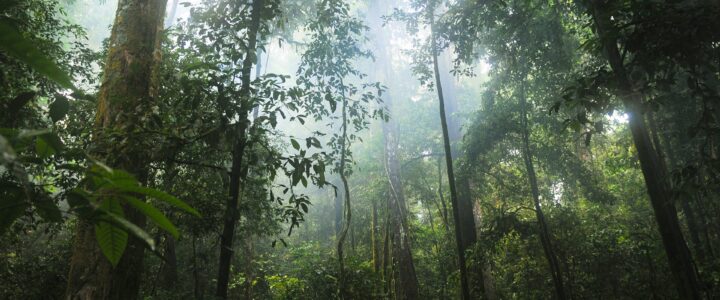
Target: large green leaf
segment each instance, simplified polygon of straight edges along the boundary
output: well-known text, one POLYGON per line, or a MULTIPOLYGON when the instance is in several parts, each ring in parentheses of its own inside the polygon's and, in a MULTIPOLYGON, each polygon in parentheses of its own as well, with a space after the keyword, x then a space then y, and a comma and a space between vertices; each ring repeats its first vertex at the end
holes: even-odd
MULTIPOLYGON (((105 221, 98 221, 95 226, 96 239, 103 253, 113 266, 116 266, 123 254, 127 245, 128 236, 127 232, 115 224, 105 221)), ((123 214, 122 209, 117 199, 108 198, 103 200, 101 203, 101 209, 102 209, 112 216, 119 216, 122 218, 123 214)))
POLYGON ((133 187, 123 187, 123 191, 130 192, 141 194, 167 203, 183 210, 196 216, 200 217, 199 212, 181 200, 171 195, 161 191, 155 189, 137 186, 133 187))
POLYGON ((134 197, 127 196, 123 198, 131 205, 137 209, 149 218, 160 227, 165 230, 172 234, 175 238, 179 238, 179 233, 177 229, 167 217, 159 210, 150 204, 142 201, 134 197))
POLYGON ((120 227, 104 221, 99 221, 95 227, 96 239, 103 253, 113 266, 116 266, 123 254, 127 245, 128 236, 127 232, 120 227))
POLYGON ((0 50, 4 51, 10 56, 15 58, 27 64, 37 72, 49 78, 65 88, 71 89, 75 89, 72 83, 70 76, 39 50, 35 46, 33 42, 22 35, 16 27, 6 20, 0 19, 0 50))
POLYGON ((127 233, 131 234, 146 244, 146 245, 151 251, 155 251, 156 248, 154 239, 144 230, 123 217, 114 213, 106 212, 104 216, 105 217, 100 219, 109 222, 120 228, 124 229, 127 233))

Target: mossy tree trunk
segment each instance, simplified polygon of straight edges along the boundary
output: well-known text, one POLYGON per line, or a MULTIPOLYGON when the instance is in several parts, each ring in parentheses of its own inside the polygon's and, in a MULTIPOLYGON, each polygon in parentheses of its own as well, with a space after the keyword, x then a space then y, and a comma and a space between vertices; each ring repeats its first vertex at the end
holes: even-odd
MULTIPOLYGON (((111 167, 126 170, 143 182, 147 176, 147 166, 150 161, 147 145, 149 142, 144 133, 152 116, 156 92, 154 75, 160 59, 160 39, 164 16, 166 0, 120 0, 111 35, 102 84, 98 96, 98 105, 95 122, 95 132, 93 154, 111 167)), ((142 275, 144 246, 141 241, 131 236, 128 241, 127 247, 117 266, 113 268, 109 261, 103 256, 96 242, 93 224, 80 219, 77 225, 65 299, 137 299, 142 275)), ((145 224, 144 215, 125 207, 126 219, 141 227, 145 224)))

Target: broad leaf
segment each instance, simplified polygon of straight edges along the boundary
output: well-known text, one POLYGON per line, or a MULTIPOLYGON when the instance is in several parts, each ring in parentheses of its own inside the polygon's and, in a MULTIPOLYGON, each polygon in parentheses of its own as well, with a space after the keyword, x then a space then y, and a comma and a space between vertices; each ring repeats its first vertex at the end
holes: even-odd
POLYGON ((183 210, 196 216, 200 217, 199 212, 181 200, 171 195, 161 191, 155 189, 137 186, 133 187, 123 187, 123 190, 127 192, 132 192, 144 195, 167 203, 183 210))
MULTIPOLYGON (((120 227, 107 221, 98 221, 95 226, 96 239, 104 255, 106 256, 113 266, 116 266, 123 254, 127 245, 128 236, 127 232, 120 227)), ((101 209, 108 213, 108 215, 114 215, 122 218, 123 212, 119 202, 115 199, 110 198, 102 200, 101 204, 101 209)))
POLYGON ((168 232, 174 236, 172 237, 179 238, 179 233, 177 229, 167 217, 159 210, 150 204, 142 201, 134 197, 130 197, 126 196, 124 199, 131 205, 137 209, 150 219, 160 227, 168 232))

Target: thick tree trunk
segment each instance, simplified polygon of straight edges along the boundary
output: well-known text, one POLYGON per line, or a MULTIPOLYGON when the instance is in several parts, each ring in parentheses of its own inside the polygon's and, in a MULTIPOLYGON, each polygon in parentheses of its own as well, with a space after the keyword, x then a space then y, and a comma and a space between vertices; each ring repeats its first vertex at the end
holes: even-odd
POLYGON ((460 216, 458 200, 458 194, 456 189, 451 148, 450 144, 448 126, 443 95, 442 85, 440 79, 440 74, 438 64, 438 55, 435 43, 436 39, 434 29, 434 15, 431 8, 429 12, 431 24, 432 59, 433 61, 434 74, 439 103, 439 109, 443 138, 446 165, 450 191, 453 215, 455 222, 455 235, 458 253, 458 265, 460 272, 460 280, 461 286, 460 295, 463 300, 471 299, 470 297, 465 255, 463 248, 462 230, 460 226, 460 216))
POLYGON ((242 165, 243 158, 247 144, 247 131, 249 124, 248 116, 252 109, 250 97, 251 69, 256 60, 255 54, 257 42, 257 37, 260 25, 261 11, 264 0, 253 0, 252 7, 250 25, 248 32, 248 52, 245 56, 241 71, 241 104, 235 144, 233 148, 230 176, 229 196, 226 207, 223 230, 221 237, 216 296, 222 299, 227 299, 230 270, 233 253, 233 242, 235 234, 235 227, 239 217, 239 211, 238 204, 241 191, 241 183, 247 176, 249 168, 242 165))
MULTIPOLYGON (((166 0, 120 0, 110 39, 103 80, 98 96, 98 107, 95 123, 97 149, 103 149, 97 156, 103 159, 109 166, 125 170, 136 176, 142 183, 147 176, 147 165, 150 155, 145 149, 139 148, 143 143, 131 137, 146 124, 140 120, 146 116, 137 111, 152 111, 153 97, 155 95, 153 75, 159 62, 161 33, 166 0), (107 132, 118 132, 129 138, 126 143, 112 143, 105 140, 107 132)), ((137 299, 142 275, 144 246, 141 241, 131 236, 128 241, 127 247, 117 266, 113 268, 109 262, 102 254, 95 239, 94 226, 86 221, 80 220, 77 225, 65 299, 137 299)), ((143 228, 145 221, 144 216, 133 209, 125 207, 126 219, 143 228)))
POLYGON ((527 103, 525 97, 524 83, 521 84, 519 99, 521 108, 521 123, 523 149, 522 150, 523 157, 530 186, 537 220, 539 227, 539 233, 544 253, 549 264, 557 298, 562 300, 567 298, 564 288, 562 270, 552 245, 552 241, 550 233, 540 202, 539 188, 533 162, 533 157, 530 145, 529 138, 530 132, 527 114, 527 103))
POLYGON ((618 48, 617 41, 609 31, 612 27, 610 15, 603 12, 603 2, 598 0, 591 0, 591 12, 599 39, 601 40, 606 57, 615 75, 620 97, 624 104, 629 117, 629 125, 646 184, 651 204, 653 208, 660 233, 679 296, 683 299, 701 299, 701 289, 690 253, 680 227, 676 209, 669 194, 665 179, 667 171, 662 168, 658 157, 652 146, 648 129, 643 119, 642 96, 633 90, 633 86, 625 69, 622 57, 618 48))

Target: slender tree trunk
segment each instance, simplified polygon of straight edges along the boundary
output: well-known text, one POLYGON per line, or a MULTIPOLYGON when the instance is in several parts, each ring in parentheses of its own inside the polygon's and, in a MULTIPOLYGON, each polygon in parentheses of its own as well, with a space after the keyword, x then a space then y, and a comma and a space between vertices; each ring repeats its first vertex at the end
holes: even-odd
POLYGON ((377 220, 378 222, 377 215, 377 204, 374 200, 372 203, 372 208, 371 231, 371 244, 372 250, 373 270, 376 274, 380 271, 381 263, 380 259, 377 238, 377 220))
POLYGON ((337 240, 341 233, 342 228, 343 210, 344 207, 343 202, 344 188, 342 180, 338 180, 335 184, 337 188, 334 199, 334 210, 335 214, 334 227, 334 232, 337 240))
MULTIPOLYGON (((552 245, 551 237, 545 217, 540 204, 540 197, 538 184, 533 162, 533 157, 530 146, 529 138, 530 132, 527 114, 527 103, 525 97, 524 83, 521 84, 519 99, 521 108, 521 123, 523 149, 522 151, 523 157, 532 194, 537 221, 539 226, 539 232, 544 253, 549 264, 557 298, 562 300, 567 298, 564 289, 562 271, 552 245)), ((520 79, 525 81, 525 78, 520 79)))
MULTIPOLYGON (((102 84, 98 96, 98 107, 95 122, 97 149, 102 149, 103 153, 96 154, 110 166, 125 170, 136 176, 141 183, 147 176, 147 166, 150 154, 145 150, 134 132, 143 130, 146 122, 141 122, 146 115, 137 113, 138 110, 151 111, 156 90, 153 86, 157 81, 153 78, 160 58, 160 39, 166 2, 165 0, 120 0, 111 35, 102 84), (106 140, 106 132, 119 133, 128 138, 127 142, 110 142, 106 140)), ((70 299, 137 299, 140 286, 140 280, 143 269, 143 242, 130 235, 126 249, 117 266, 113 268, 107 259, 103 256, 95 239, 94 226, 85 220, 80 220, 77 224, 65 298, 70 299)), ((145 221, 144 216, 133 209, 124 207, 126 219, 143 228, 145 221)))
POLYGON ((345 171, 348 149, 347 141, 348 141, 347 129, 348 125, 348 107, 347 99, 342 92, 342 133, 340 143, 341 150, 340 165, 338 171, 342 182, 344 199, 344 221, 337 242, 337 250, 339 266, 339 289, 341 297, 344 298, 348 295, 347 291, 344 261, 344 243, 348 233, 351 223, 352 212, 351 207, 351 203, 348 180, 345 171))
POLYGON ((240 119, 237 124, 236 141, 233 149, 230 176, 229 196, 226 207, 223 230, 221 237, 216 296, 222 299, 227 299, 230 270, 233 253, 233 242, 235 234, 235 227, 239 217, 239 210, 238 206, 241 189, 241 181, 245 179, 249 170, 248 166, 243 166, 242 162, 247 144, 247 131, 249 123, 248 116, 252 108, 250 97, 251 69, 256 59, 255 54, 257 42, 257 36, 260 25, 261 11, 264 0, 254 0, 252 4, 250 27, 248 31, 248 52, 245 56, 241 71, 241 96, 240 119))
POLYGON ((451 232, 449 224, 448 215, 448 211, 446 203, 443 192, 443 188, 442 163, 442 159, 438 159, 437 167, 438 169, 438 199, 441 205, 441 215, 443 222, 445 228, 449 235, 450 231, 451 232))
POLYGON ((458 256, 458 264, 460 271, 460 277, 461 289, 460 291, 461 299, 466 300, 470 299, 468 280, 465 256, 463 249, 463 242, 460 224, 460 215, 458 201, 458 196, 455 184, 455 178, 453 168, 452 152, 451 151, 445 106, 440 78, 438 63, 438 56, 434 27, 434 15, 431 8, 429 12, 431 24, 432 58, 439 104, 439 107, 443 137, 444 148, 446 161, 446 165, 450 191, 455 230, 455 234, 458 256))
POLYGON ((642 96, 635 91, 626 71, 618 46, 617 41, 610 32, 612 28, 610 15, 603 12, 603 2, 599 0, 591 0, 591 12, 599 39, 601 40, 606 57, 615 75, 621 98, 629 115, 629 125, 638 155, 648 192, 670 267, 679 296, 683 299, 701 299, 701 289, 690 253, 682 233, 679 223, 676 209, 669 194, 665 179, 667 171, 662 169, 657 153, 653 150, 648 129, 643 119, 642 96))

